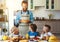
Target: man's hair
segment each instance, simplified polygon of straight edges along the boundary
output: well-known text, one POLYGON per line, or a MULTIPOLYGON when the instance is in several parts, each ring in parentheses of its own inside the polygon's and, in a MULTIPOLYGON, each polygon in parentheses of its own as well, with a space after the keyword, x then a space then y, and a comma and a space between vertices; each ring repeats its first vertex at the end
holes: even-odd
POLYGON ((28 4, 28 2, 26 1, 22 1, 22 5, 24 2, 24 4, 28 4))
POLYGON ((30 26, 34 33, 35 31, 36 33, 37 27, 37 25, 35 24, 30 24, 30 26))
POLYGON ((49 30, 51 30, 51 26, 49 25, 45 25, 43 26, 48 27, 49 30))

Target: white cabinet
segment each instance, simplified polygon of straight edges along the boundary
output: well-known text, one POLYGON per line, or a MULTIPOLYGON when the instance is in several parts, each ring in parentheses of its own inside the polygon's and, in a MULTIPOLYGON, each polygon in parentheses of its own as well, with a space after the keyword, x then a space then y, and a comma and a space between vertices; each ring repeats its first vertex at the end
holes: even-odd
POLYGON ((28 10, 34 10, 35 8, 35 6, 45 6, 45 0, 28 0, 28 10))
POLYGON ((44 0, 46 1, 45 5, 45 9, 48 10, 60 10, 60 0, 44 0))
POLYGON ((45 6, 45 0, 34 0, 34 6, 45 6))
POLYGON ((60 10, 60 0, 56 0, 56 9, 59 10, 60 10))
POLYGON ((45 9, 48 10, 60 10, 60 0, 28 0, 28 9, 30 10, 34 10, 35 8, 35 6, 45 6, 45 9))
POLYGON ((28 0, 28 10, 34 10, 35 9, 34 5, 34 1, 32 0, 28 0))

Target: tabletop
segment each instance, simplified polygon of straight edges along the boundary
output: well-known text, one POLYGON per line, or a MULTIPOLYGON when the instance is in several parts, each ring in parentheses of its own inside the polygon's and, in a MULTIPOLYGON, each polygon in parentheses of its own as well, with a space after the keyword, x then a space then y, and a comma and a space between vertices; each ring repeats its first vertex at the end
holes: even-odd
MULTIPOLYGON (((21 40, 18 42, 34 42, 36 41, 31 41, 25 40, 21 40)), ((1 42, 12 42, 14 41, 7 40, 5 41, 0 41, 1 42)), ((46 42, 48 41, 42 40, 37 41, 40 42, 46 42)))

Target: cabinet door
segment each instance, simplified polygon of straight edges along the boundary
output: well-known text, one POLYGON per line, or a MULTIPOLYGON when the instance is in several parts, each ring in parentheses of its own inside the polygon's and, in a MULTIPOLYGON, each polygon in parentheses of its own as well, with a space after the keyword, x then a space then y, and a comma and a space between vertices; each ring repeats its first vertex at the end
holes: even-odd
POLYGON ((45 6, 46 10, 60 10, 60 0, 46 0, 46 8, 45 6))
POLYGON ((60 10, 60 0, 51 0, 51 6, 50 4, 51 10, 60 10))
POLYGON ((60 0, 56 0, 56 9, 59 10, 60 10, 60 0))
POLYGON ((6 8, 5 4, 6 6, 5 1, 6 0, 0 0, 0 9, 5 9, 6 8))
POLYGON ((34 6, 45 6, 45 0, 34 0, 34 6))
POLYGON ((50 4, 51 0, 45 0, 45 9, 47 10, 51 9, 50 8, 51 2, 50 4))
POLYGON ((51 6, 50 4, 51 10, 57 10, 57 0, 51 0, 51 6))
POLYGON ((28 0, 28 10, 34 10, 35 6, 34 8, 34 1, 32 0, 28 0))

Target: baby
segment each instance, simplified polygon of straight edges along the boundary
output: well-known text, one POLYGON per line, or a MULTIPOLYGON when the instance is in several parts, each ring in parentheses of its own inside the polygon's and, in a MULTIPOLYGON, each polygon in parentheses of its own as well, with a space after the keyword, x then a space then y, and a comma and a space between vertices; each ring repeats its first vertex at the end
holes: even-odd
POLYGON ((11 30, 12 34, 10 36, 9 34, 10 40, 15 41, 19 41, 22 37, 19 33, 19 29, 17 27, 13 27, 11 30))

